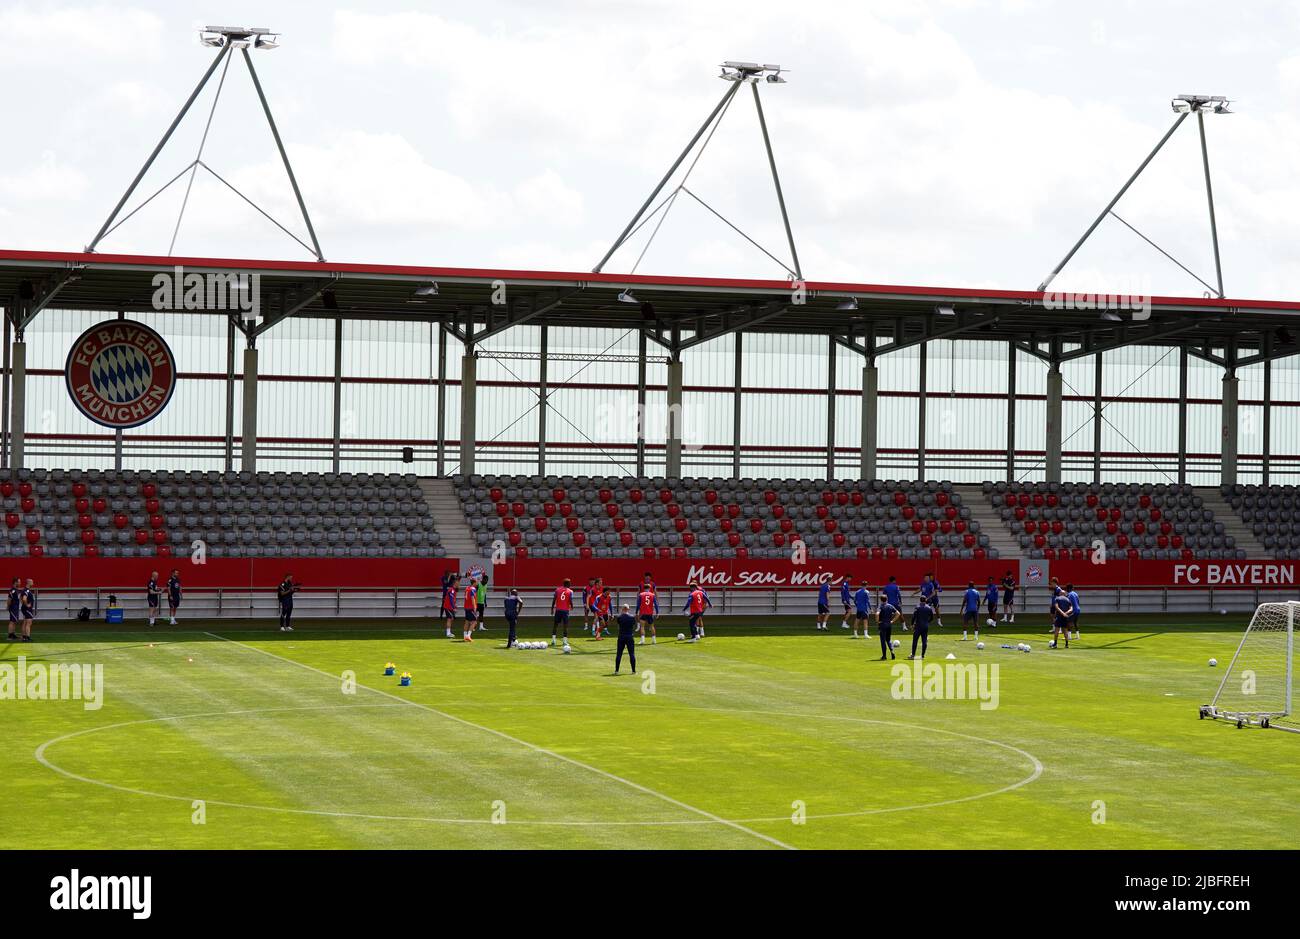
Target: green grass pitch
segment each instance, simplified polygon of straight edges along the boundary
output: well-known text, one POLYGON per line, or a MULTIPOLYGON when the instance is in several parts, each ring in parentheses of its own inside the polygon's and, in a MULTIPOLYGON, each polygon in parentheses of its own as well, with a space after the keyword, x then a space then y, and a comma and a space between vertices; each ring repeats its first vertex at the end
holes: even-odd
MULTIPOLYGON (((176 629, 37 624, 37 642, 0 645, 0 664, 104 663, 104 706, 88 711, 80 701, 3 700, 0 847, 7 848, 1227 848, 1293 847, 1300 827, 1300 736, 1198 720, 1240 638, 1245 618, 1134 615, 1086 619, 1083 639, 1069 650, 1048 651, 1044 615, 1021 614, 1016 625, 988 635, 980 653, 950 625, 933 636, 929 660, 999 664, 999 707, 987 711, 971 700, 897 700, 877 641, 851 640, 833 616, 829 633, 813 633, 810 616, 746 623, 715 616, 700 644, 678 644, 679 616, 664 619, 658 645, 638 647, 640 675, 611 676, 615 642, 577 635, 572 652, 504 650, 500 618, 473 644, 453 642, 418 620, 365 624, 304 621, 292 635, 247 622, 186 622, 176 629), (381 674, 388 660, 414 675, 410 688, 381 674), (1029 655, 999 648, 1021 641, 1034 645, 1029 655)), ((546 623, 527 621, 524 639, 550 635, 546 623)))

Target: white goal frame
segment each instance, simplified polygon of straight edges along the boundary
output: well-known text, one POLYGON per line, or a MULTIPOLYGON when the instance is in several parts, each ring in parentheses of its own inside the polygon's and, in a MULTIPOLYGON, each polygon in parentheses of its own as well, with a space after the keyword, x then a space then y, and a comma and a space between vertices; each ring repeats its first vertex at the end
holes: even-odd
POLYGON ((1294 718, 1293 697, 1295 630, 1300 621, 1300 600, 1259 604, 1217 689, 1211 704, 1200 707, 1200 717, 1235 722, 1237 727, 1256 726, 1300 733, 1300 724, 1293 726, 1276 723, 1279 719, 1294 718), (1252 710, 1232 705, 1237 702, 1223 700, 1230 681, 1241 681, 1237 668, 1243 653, 1260 623, 1261 615, 1276 612, 1280 607, 1285 609, 1285 641, 1281 651, 1284 656, 1284 669, 1281 679, 1283 683, 1280 708, 1252 710))

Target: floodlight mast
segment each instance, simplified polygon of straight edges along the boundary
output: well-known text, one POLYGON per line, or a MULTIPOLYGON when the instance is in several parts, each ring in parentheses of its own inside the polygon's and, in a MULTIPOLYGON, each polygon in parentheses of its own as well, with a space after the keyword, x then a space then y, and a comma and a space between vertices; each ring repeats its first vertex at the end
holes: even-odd
POLYGON ((1182 94, 1171 98, 1171 108, 1178 115, 1173 124, 1061 261, 1053 269, 1037 288, 1039 292, 1046 291, 1048 287, 1107 216, 1112 214, 1115 206, 1190 114, 1195 114, 1197 119, 1210 223, 1210 233, 1216 271, 1217 294, 1220 299, 1224 297, 1224 290, 1213 195, 1203 114, 1231 114, 1230 101, 1226 96, 1182 94))
MULTIPOLYGON (((598 274, 612 256, 645 221, 665 207, 671 208, 671 202, 684 187, 684 180, 658 208, 646 215, 650 206, 705 134, 709 134, 700 150, 701 155, 718 124, 742 84, 750 84, 769 165, 794 268, 786 268, 797 280, 802 281, 803 277, 759 94, 759 83, 778 84, 787 83, 782 74, 788 71, 779 65, 734 61, 724 61, 718 77, 731 84, 712 111, 593 270, 598 274)), ((751 243, 758 244, 741 232, 751 243)), ((734 226, 724 218, 728 225, 734 226)))
MULTIPOLYGON (((236 192, 270 220, 314 254, 319 262, 324 260, 316 233, 248 50, 264 50, 278 48, 281 34, 262 27, 207 26, 199 30, 200 45, 218 50, 216 56, 176 116, 94 238, 86 247, 86 253, 93 253, 100 241, 188 171, 202 166, 212 172, 202 161, 202 143, 197 158, 168 183, 118 222, 119 214, 213 75, 233 50, 239 50, 247 67, 265 117, 269 125, 311 240, 311 245, 306 245, 242 193, 236 192)), ((214 111, 221 92, 220 84, 212 106, 214 111)), ((231 186, 218 176, 225 185, 231 186)))

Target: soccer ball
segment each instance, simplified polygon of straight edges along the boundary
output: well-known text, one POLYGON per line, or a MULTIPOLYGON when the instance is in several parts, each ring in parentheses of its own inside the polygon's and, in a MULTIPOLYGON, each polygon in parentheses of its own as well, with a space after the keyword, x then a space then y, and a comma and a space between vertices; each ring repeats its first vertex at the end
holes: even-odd
POLYGON ((984 641, 978 641, 976 645, 977 650, 983 650, 985 646, 984 641))
POLYGON ((1217 658, 1210 658, 1208 663, 1210 667, 1217 667, 1217 658))
POLYGON ((1228 611, 1227 612, 1226 608, 1221 608, 1219 612, 1221 616, 1222 615, 1226 616, 1228 611))
POLYGON ((894 639, 892 643, 893 648, 900 648, 901 644, 900 640, 894 639))
POLYGON ((566 642, 561 649, 564 654, 571 654, 571 646, 566 642))
POLYGON ((989 628, 996 628, 996 623, 994 619, 990 617, 986 621, 989 628))
POLYGON ((1051 639, 1048 644, 1049 648, 1054 649, 1057 647, 1057 643, 1055 639, 1051 639))
POLYGON ((1023 647, 1023 652, 1027 653, 1031 651, 1031 645, 1027 643, 1023 647))
POLYGON ((1022 651, 1022 652, 1026 650, 1026 643, 1017 643, 1016 647, 1017 651, 1022 651))
POLYGON ((680 641, 684 641, 685 637, 684 633, 678 633, 677 636, 677 640, 680 641))

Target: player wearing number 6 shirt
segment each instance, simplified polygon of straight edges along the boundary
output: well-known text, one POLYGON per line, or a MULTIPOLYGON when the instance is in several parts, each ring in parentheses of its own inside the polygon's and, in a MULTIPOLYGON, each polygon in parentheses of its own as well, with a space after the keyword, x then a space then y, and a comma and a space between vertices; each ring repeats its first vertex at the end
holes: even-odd
POLYGON ((652 644, 657 644, 657 636, 654 624, 656 617, 659 613, 659 606, 656 594, 652 586, 644 585, 638 593, 637 604, 638 617, 640 621, 640 644, 645 644, 645 629, 649 628, 652 644))
POLYGON ((553 631, 551 644, 553 648, 557 643, 557 634, 560 628, 563 627, 563 636, 566 647, 568 643, 568 623, 573 601, 573 593, 570 580, 566 578, 560 587, 555 588, 551 608, 553 616, 553 631))

